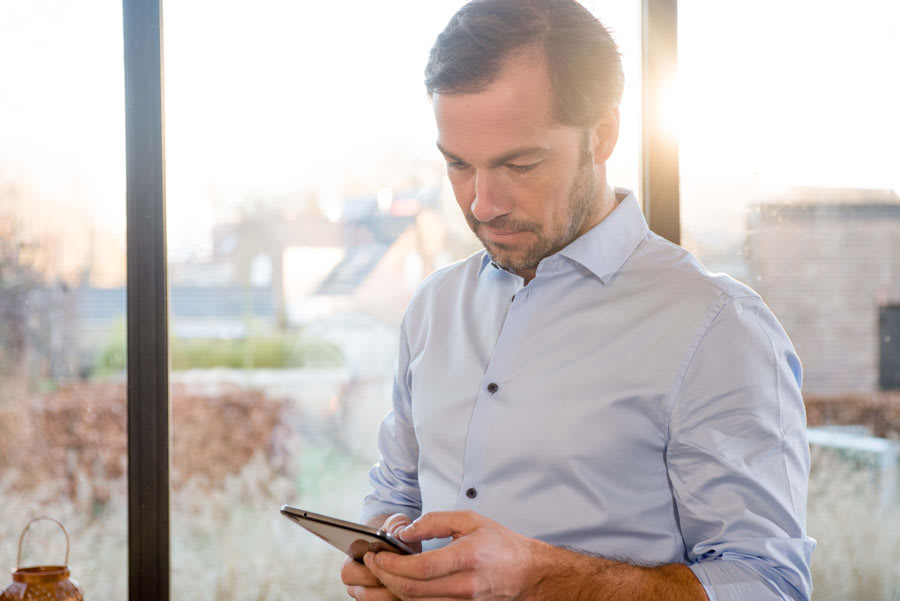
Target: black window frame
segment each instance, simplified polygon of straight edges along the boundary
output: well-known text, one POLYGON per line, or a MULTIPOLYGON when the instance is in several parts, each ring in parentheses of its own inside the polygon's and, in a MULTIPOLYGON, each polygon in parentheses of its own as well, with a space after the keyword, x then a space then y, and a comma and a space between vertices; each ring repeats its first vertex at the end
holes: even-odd
POLYGON ((879 373, 879 391, 900 391, 900 346, 897 341, 900 340, 900 304, 886 304, 878 307, 879 373))
MULTIPOLYGON (((161 0, 123 0, 126 144, 128 395, 128 463, 129 601, 164 601, 170 598, 170 526, 169 503, 170 445, 168 315, 165 198, 164 75, 162 11, 161 0)), ((678 158, 678 141, 664 134, 658 106, 653 103, 675 72, 677 61, 677 0, 642 0, 642 136, 641 189, 645 212, 651 229, 677 244, 680 240, 678 158)))
POLYGON ((169 454, 169 416, 166 225, 165 220, 165 170, 162 13, 160 0, 123 0, 124 71, 125 93, 126 159, 127 317, 127 364, 129 597, 130 601, 167 601, 170 597, 169 454))

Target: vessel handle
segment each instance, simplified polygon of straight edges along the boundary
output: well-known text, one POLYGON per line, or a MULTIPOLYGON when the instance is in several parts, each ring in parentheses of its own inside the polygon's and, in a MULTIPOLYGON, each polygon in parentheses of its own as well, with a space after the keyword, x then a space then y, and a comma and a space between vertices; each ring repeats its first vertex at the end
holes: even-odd
POLYGON ((16 565, 16 569, 21 568, 21 562, 22 544, 26 533, 29 527, 35 522, 41 520, 48 520, 57 524, 62 530, 66 538, 66 552, 64 565, 68 566, 69 550, 69 536, 65 528, 59 521, 47 516, 39 516, 32 519, 27 523, 20 536, 18 544, 18 549, 16 565))

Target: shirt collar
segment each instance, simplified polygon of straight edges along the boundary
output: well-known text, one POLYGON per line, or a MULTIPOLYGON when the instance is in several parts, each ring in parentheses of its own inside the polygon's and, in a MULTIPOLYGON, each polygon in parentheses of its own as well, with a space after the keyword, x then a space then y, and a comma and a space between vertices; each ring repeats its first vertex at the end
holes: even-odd
POLYGON ((489 255, 486 250, 481 250, 482 255, 480 269, 477 271, 479 277, 484 270, 489 264, 495 268, 499 268, 491 259, 489 255))
MULTIPOLYGON (((605 284, 617 272, 647 234, 649 230, 640 205, 633 192, 625 188, 615 188, 618 205, 598 224, 557 253, 542 260, 538 267, 538 273, 558 262, 557 257, 564 257, 581 265, 591 272, 605 284)), ((490 265, 494 268, 500 269, 491 259, 487 252, 483 250, 478 276, 490 265)))
POLYGON ((618 271, 648 233, 649 229, 638 201, 633 192, 624 188, 615 188, 618 205, 598 224, 564 248, 557 254, 576 262, 586 268, 605 284, 618 271))

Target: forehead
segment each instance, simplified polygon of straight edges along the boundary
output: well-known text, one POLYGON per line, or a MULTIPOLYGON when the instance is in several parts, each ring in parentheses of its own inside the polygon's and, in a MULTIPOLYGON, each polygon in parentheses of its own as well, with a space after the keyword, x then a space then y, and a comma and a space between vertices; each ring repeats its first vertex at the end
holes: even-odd
POLYGON ((552 98, 549 81, 541 60, 534 58, 520 57, 507 62, 497 78, 483 90, 473 93, 433 93, 433 105, 438 131, 438 143, 444 148, 466 158, 470 156, 489 156, 516 146, 552 144, 555 132, 566 128, 554 122, 552 114, 552 98))

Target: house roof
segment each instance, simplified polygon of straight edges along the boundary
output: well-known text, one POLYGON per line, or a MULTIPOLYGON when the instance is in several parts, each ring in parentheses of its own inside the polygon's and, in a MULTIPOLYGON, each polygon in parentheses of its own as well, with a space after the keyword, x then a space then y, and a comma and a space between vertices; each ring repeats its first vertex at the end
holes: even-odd
POLYGON ((870 220, 893 219, 900 219, 900 197, 894 190, 872 189, 796 187, 765 202, 757 204, 751 215, 751 220, 772 221, 787 219, 795 220, 854 219, 870 220))
POLYGON ((373 243, 348 247, 345 256, 325 278, 315 294, 328 296, 352 294, 357 287, 363 282, 387 252, 391 245, 382 243, 373 243))
MULTIPOLYGON (((170 288, 170 310, 174 318, 208 317, 240 317, 249 314, 261 317, 272 317, 275 311, 272 290, 268 287, 252 287, 248 289, 240 286, 188 287, 182 286, 170 288)), ((78 290, 79 306, 79 316, 86 319, 105 319, 126 318, 127 295, 125 287, 107 289, 85 287, 78 290)))

